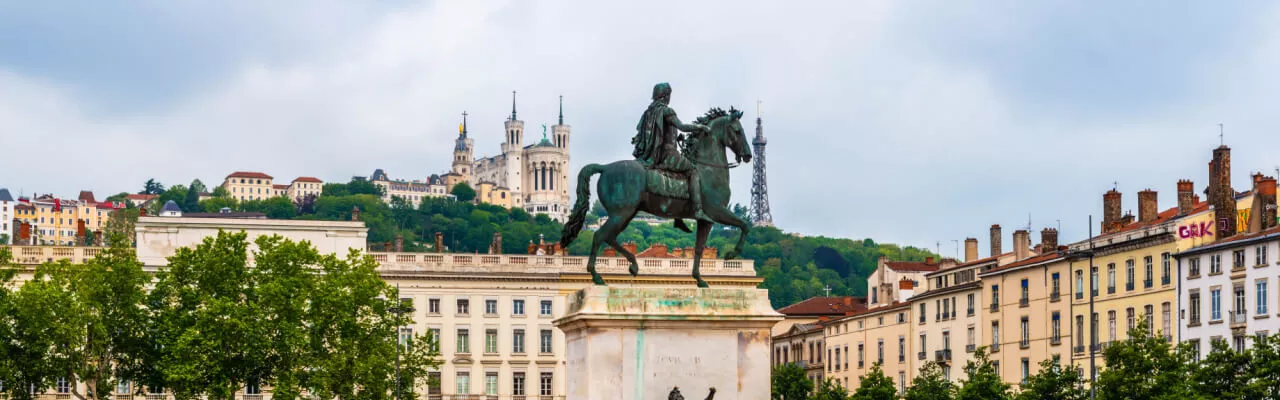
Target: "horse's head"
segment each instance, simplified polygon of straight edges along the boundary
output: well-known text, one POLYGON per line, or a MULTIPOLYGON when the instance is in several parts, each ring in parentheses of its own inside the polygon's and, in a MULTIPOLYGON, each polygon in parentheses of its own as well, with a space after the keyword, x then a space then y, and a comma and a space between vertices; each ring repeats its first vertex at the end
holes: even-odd
POLYGON ((735 159, 740 162, 750 162, 752 158, 751 149, 740 120, 743 114, 741 111, 731 107, 727 112, 721 109, 713 108, 705 115, 699 118, 699 123, 703 123, 709 127, 711 142, 707 145, 720 148, 727 147, 735 154, 735 159))

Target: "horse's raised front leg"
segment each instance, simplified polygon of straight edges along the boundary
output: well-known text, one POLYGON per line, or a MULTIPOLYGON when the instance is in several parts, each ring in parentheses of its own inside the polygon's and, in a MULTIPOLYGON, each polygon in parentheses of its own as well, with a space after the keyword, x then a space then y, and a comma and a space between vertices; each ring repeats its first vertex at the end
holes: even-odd
POLYGON ((734 248, 726 252, 723 259, 728 260, 736 258, 740 255, 741 250, 745 244, 745 240, 752 225, 748 222, 739 218, 736 214, 724 207, 711 207, 706 210, 708 215, 716 222, 722 224, 736 227, 741 231, 737 242, 734 248))
POLYGON ((700 220, 697 223, 693 265, 692 272, 692 277, 696 280, 698 288, 706 288, 710 286, 702 279, 700 272, 700 264, 708 236, 714 223, 700 220))

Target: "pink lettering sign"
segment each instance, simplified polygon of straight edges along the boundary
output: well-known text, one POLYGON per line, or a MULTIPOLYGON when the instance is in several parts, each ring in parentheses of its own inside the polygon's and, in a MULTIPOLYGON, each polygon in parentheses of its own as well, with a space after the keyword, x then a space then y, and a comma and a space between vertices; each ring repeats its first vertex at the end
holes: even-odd
POLYGON ((1179 237, 1182 239, 1205 237, 1213 236, 1212 230, 1213 226, 1212 222, 1201 222, 1182 226, 1178 228, 1179 237))

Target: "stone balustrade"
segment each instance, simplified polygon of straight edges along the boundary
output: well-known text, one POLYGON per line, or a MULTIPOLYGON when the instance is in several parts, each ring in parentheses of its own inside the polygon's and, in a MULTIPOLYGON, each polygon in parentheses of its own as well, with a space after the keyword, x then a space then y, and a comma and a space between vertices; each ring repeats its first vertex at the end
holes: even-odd
POLYGON ((98 255, 105 248, 101 247, 69 246, 32 246, 15 245, 11 246, 0 246, 0 248, 6 248, 10 250, 14 264, 33 265, 66 259, 74 263, 82 263, 98 255))
MULTIPOLYGON (((466 272, 555 274, 584 272, 588 258, 584 256, 493 255, 481 254, 384 252, 369 252, 371 256, 382 265, 381 270, 387 272, 466 272)), ((688 275, 692 268, 693 259, 684 258, 639 258, 638 262, 641 275, 688 275)), ((727 260, 704 258, 700 268, 702 274, 706 276, 755 276, 753 260, 727 260)), ((623 257, 597 257, 597 270, 604 274, 626 274, 629 264, 623 257)))

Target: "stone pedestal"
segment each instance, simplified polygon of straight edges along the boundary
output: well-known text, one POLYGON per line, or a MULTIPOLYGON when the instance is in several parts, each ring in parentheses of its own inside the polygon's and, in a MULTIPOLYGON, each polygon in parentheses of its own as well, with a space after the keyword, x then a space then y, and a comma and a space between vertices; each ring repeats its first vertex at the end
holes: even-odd
POLYGON ((770 306, 766 290, 735 288, 619 288, 592 286, 569 295, 567 314, 554 322, 566 335, 567 400, 665 400, 673 387, 678 387, 687 400, 704 400, 712 386, 717 389, 716 400, 767 399, 770 395, 770 328, 783 317, 770 306))

